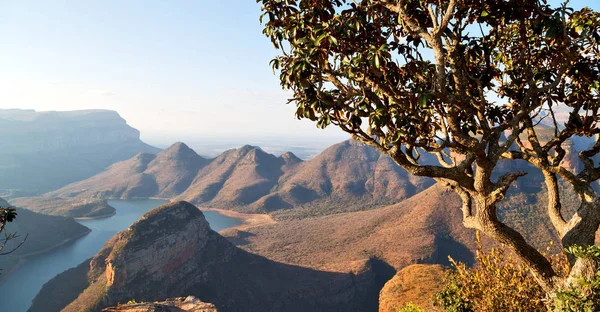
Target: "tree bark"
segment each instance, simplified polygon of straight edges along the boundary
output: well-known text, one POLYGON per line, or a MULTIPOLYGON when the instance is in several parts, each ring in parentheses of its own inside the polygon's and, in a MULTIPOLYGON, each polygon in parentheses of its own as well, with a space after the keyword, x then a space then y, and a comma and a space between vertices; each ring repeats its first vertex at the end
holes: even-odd
POLYGON ((487 236, 504 245, 516 254, 526 265, 530 269, 537 281, 547 293, 553 293, 555 288, 555 280, 556 274, 550 262, 535 248, 529 244, 520 233, 501 222, 497 219, 495 201, 489 198, 479 198, 476 200, 477 214, 475 217, 477 221, 477 228, 487 236))
MULTIPOLYGON (((561 234, 561 239, 563 247, 567 247, 575 245, 582 246, 590 246, 595 244, 595 235, 600 225, 600 199, 597 198, 591 201, 582 200, 580 206, 575 215, 571 217, 564 230, 561 234)), ((572 256, 569 257, 572 265, 574 264, 574 260, 572 256)))

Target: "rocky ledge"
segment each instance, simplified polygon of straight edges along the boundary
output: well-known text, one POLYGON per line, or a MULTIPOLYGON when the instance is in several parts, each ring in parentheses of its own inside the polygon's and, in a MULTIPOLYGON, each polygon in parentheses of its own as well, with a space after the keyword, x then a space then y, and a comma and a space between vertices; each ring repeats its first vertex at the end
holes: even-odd
POLYGON ((169 299, 161 302, 141 303, 131 303, 103 309, 102 312, 219 312, 213 304, 203 302, 194 296, 189 296, 184 298, 184 297, 169 299))

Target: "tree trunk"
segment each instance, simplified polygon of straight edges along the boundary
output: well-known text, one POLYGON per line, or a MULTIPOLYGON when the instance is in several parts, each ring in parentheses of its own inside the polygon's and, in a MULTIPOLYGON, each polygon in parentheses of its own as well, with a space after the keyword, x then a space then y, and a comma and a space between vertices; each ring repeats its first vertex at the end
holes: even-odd
MULTIPOLYGON (((600 199, 596 198, 591 201, 582 201, 578 210, 567 224, 565 229, 561 236, 562 245, 566 248, 572 246, 580 246, 585 247, 595 245, 595 235, 600 225, 600 199)), ((566 289, 570 287, 577 287, 581 284, 578 282, 582 279, 589 282, 594 278, 598 269, 598 264, 597 259, 583 258, 577 258, 573 255, 567 254, 571 266, 569 275, 565 278, 557 285, 556 290, 562 289, 566 289)))
MULTIPOLYGON (((591 201, 582 201, 579 208, 575 214, 566 225, 566 228, 562 231, 561 236, 562 245, 566 248, 572 246, 590 246, 595 244, 595 235, 600 225, 600 199, 597 198, 591 201)), ((568 254, 571 265, 575 265, 575 257, 568 254)))
POLYGON ((525 264, 530 269, 537 281, 547 293, 553 293, 555 288, 555 280, 556 274, 550 262, 535 248, 526 242, 523 236, 518 232, 498 220, 496 214, 496 207, 493 200, 486 198, 476 200, 477 212, 476 218, 478 222, 478 229, 491 238, 507 247, 517 255, 525 264))

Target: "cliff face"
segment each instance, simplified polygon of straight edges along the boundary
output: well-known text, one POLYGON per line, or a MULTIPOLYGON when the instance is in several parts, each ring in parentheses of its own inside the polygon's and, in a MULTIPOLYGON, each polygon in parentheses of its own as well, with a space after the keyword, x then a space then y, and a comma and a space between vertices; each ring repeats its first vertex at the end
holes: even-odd
POLYGON ((75 298, 63 311, 81 311, 90 309, 94 311, 131 300, 149 302, 169 298, 192 295, 205 302, 211 302, 221 311, 358 311, 373 310, 377 305, 377 289, 382 286, 371 263, 357 264, 355 270, 343 272, 327 272, 279 263, 241 250, 210 229, 201 212, 194 206, 186 202, 174 202, 162 206, 148 213, 128 229, 115 235, 90 262, 87 270, 73 269, 62 274, 45 285, 34 301, 31 311, 43 311, 44 307, 55 306, 59 302, 67 303, 60 297, 75 298), (68 280, 79 280, 86 275, 89 279, 84 287, 67 294, 61 293, 58 286, 68 280))
POLYGON ((92 146, 102 144, 116 144, 120 143, 138 141, 140 135, 139 131, 127 125, 125 120, 115 111, 99 110, 87 110, 64 112, 38 112, 31 110, 0 110, 0 124, 4 129, 0 135, 0 150, 23 154, 55 151, 79 147, 92 146))
POLYGON ((214 260, 229 262, 235 251, 232 245, 220 244, 216 233, 212 232, 202 214, 197 208, 190 204, 181 202, 171 205, 167 205, 152 213, 144 216, 127 230, 117 235, 115 243, 107 248, 111 250, 106 257, 101 256, 93 258, 91 262, 91 269, 94 273, 104 269, 107 289, 106 302, 118 302, 127 297, 145 299, 164 298, 173 293, 180 293, 196 284, 195 272, 198 267, 197 256, 214 260), (146 294, 153 294, 148 298, 146 294))
POLYGON ((25 195, 36 194, 58 188, 71 182, 80 180, 96 174, 112 163, 130 158, 140 152, 156 153, 157 149, 142 142, 139 137, 139 131, 131 127, 115 111, 95 110, 88 110, 65 112, 38 112, 31 110, 0 110, 0 125, 3 130, 0 136, 0 190, 10 190, 25 195))

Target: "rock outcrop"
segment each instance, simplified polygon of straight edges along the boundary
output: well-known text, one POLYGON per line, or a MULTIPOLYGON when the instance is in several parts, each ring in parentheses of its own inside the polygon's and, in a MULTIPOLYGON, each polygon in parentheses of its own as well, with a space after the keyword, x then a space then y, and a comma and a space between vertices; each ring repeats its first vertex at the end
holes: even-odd
POLYGON ((221 311, 361 311, 376 309, 378 290, 381 286, 371 264, 365 263, 356 266, 356 270, 344 272, 326 272, 280 263, 247 252, 234 246, 229 241, 210 229, 201 211, 187 202, 173 202, 152 210, 129 228, 113 237, 97 255, 92 258, 87 267, 76 268, 65 272, 45 285, 29 311, 42 311, 49 306, 57 306, 57 302, 67 303, 60 297, 77 298, 65 307, 64 312, 89 310, 96 311, 132 300, 144 302, 151 302, 168 298, 192 295, 205 302, 211 302, 221 311), (88 281, 78 294, 60 292, 58 286, 69 280, 80 280, 87 277, 88 281))
POLYGON ((443 287, 443 277, 445 273, 445 268, 439 265, 414 264, 407 267, 398 272, 393 278, 388 281, 380 292, 379 305, 379 312, 396 312, 409 303, 414 304, 422 308, 426 311, 442 311, 437 307, 433 306, 433 300, 435 293, 441 291, 443 287))
POLYGON ((102 312, 219 312, 213 304, 203 302, 193 296, 189 296, 185 298, 183 297, 165 300, 160 302, 140 303, 130 303, 103 309, 102 312))

